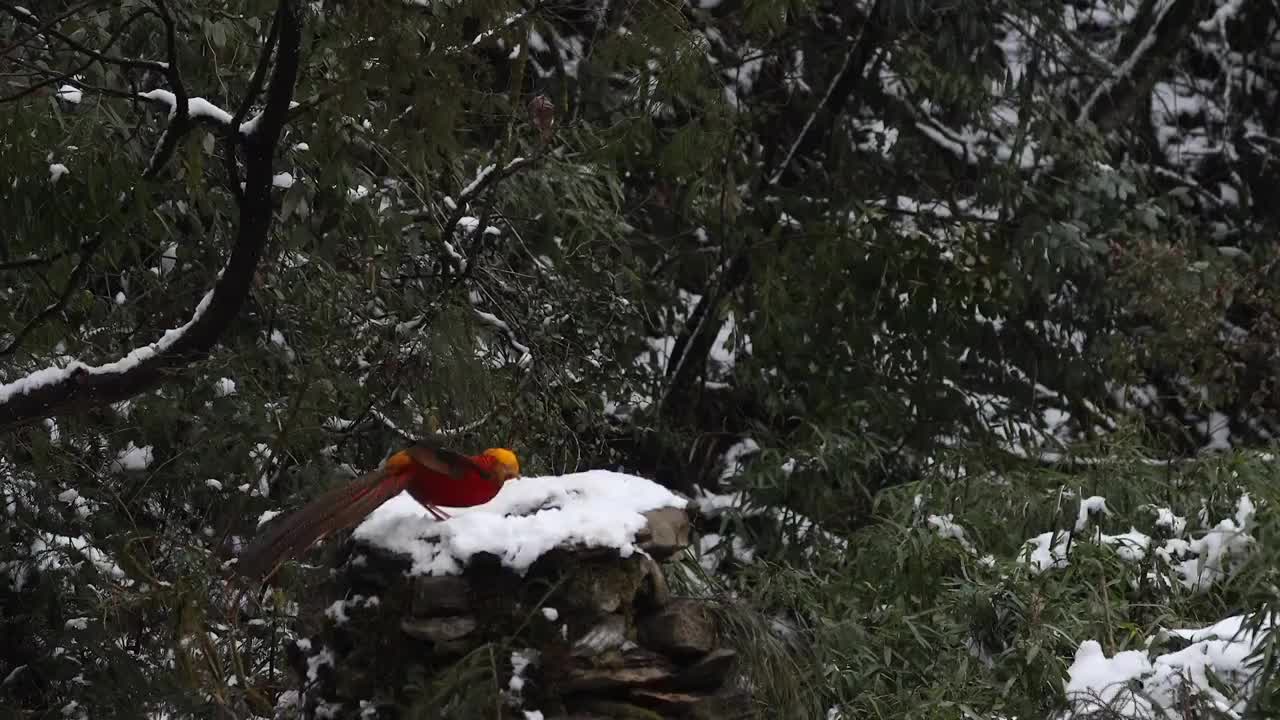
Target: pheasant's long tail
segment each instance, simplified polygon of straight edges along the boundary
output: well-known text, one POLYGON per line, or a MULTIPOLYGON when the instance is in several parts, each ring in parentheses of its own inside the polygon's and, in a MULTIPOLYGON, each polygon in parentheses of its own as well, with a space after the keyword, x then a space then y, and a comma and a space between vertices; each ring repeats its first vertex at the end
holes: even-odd
POLYGON ((268 527, 240 556, 236 565, 240 573, 256 580, 265 580, 284 562, 302 553, 317 540, 325 535, 353 526, 379 506, 406 488, 406 475, 400 473, 392 475, 383 467, 352 483, 329 491, 313 500, 301 509, 268 527))

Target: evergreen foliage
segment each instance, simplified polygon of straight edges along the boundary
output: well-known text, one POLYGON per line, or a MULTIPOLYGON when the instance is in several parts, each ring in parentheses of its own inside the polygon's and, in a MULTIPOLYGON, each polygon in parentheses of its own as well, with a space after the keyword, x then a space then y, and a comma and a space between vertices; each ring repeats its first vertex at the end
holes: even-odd
MULTIPOLYGON (((1273 4, 1207 0, 1080 0, 1073 3, 755 0, 300 2, 296 0, 49 0, 26 8, 0 0, 0 208, 0 703, 22 717, 269 717, 286 684, 279 653, 296 631, 297 597, 286 582, 251 626, 237 621, 226 566, 260 519, 354 476, 409 439, 438 434, 460 447, 514 446, 532 475, 606 466, 649 475, 693 496, 741 491, 741 504, 704 526, 704 558, 691 558, 687 592, 717 592, 756 658, 754 676, 770 715, 1043 717, 1067 706, 1062 684, 1080 642, 1099 638, 1109 655, 1165 629, 1275 607, 1276 467, 1262 451, 1280 430, 1277 303, 1280 31, 1273 4), (1197 594, 1144 584, 1158 559, 1129 563, 1108 548, 1085 542, 1064 571, 1032 574, 1015 558, 1028 537, 1071 527, 1079 500, 1105 495, 1113 512, 1105 531, 1153 530, 1148 504, 1220 520, 1247 491, 1257 506, 1256 549, 1230 577, 1197 594), (50 374, 45 368, 111 364, 133 353, 138 362, 104 372, 50 374), (972 551, 928 523, 931 513, 965 527, 972 551), (545 134, 529 106, 538 95, 554 104, 554 126, 545 134)), ((464 704, 474 689, 432 688, 440 703, 464 704)), ((1274 679, 1251 711, 1275 711, 1274 679)))

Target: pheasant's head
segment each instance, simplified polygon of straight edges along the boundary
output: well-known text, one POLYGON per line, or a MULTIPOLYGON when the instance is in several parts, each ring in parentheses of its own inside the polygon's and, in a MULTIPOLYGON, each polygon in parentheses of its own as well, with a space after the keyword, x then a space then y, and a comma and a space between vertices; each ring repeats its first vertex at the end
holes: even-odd
POLYGON ((483 455, 495 460, 494 473, 501 484, 520 477, 520 466, 517 456, 511 450, 503 448, 492 448, 484 451, 483 455))

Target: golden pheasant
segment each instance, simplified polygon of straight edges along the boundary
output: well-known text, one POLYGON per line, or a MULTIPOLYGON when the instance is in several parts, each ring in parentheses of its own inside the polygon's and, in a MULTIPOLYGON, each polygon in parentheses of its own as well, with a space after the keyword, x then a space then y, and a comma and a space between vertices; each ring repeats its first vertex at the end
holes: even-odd
POLYGON ((280 564, 301 553, 324 535, 354 526, 380 505, 405 490, 439 520, 449 516, 436 506, 469 507, 484 504, 494 497, 506 482, 520 476, 517 456, 506 448, 492 448, 477 456, 467 456, 445 449, 417 444, 391 456, 380 468, 347 485, 328 491, 266 530, 240 555, 237 567, 246 576, 262 579, 270 576, 280 564))

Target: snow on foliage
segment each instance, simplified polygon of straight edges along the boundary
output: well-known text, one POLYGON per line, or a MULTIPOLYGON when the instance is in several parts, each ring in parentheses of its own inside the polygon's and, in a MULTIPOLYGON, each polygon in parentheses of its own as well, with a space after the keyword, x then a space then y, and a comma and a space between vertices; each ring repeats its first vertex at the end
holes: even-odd
POLYGON ((0 404, 16 396, 26 394, 48 385, 59 383, 81 372, 93 375, 122 374, 165 352, 182 338, 186 333, 205 313, 212 300, 214 292, 212 288, 205 294, 188 322, 179 327, 166 331, 159 340, 148 345, 136 348, 121 359, 93 367, 79 360, 72 360, 62 367, 54 366, 32 372, 11 382, 0 385, 0 404))
POLYGON ((129 441, 124 449, 120 451, 111 467, 114 472, 139 471, 147 469, 154 460, 152 446, 137 447, 133 441, 129 441))
POLYGON ((409 555, 413 561, 412 574, 448 575, 460 573, 472 557, 483 552, 497 556, 504 565, 522 574, 541 556, 557 547, 572 546, 615 548, 625 557, 635 552, 634 537, 647 523, 642 513, 664 507, 683 508, 687 502, 651 480, 615 472, 596 470, 560 476, 525 477, 507 484, 491 502, 474 508, 446 509, 453 517, 440 523, 431 519, 424 508, 404 492, 377 509, 355 531, 353 536, 374 546, 409 555))
POLYGON ((941 537, 954 539, 967 551, 974 552, 974 547, 967 537, 964 528, 954 522, 954 516, 949 513, 945 515, 928 515, 927 524, 941 537))
POLYGON ((1135 562, 1146 559, 1152 551, 1161 562, 1152 573, 1153 578, 1167 585, 1175 583, 1186 590, 1202 592, 1214 584, 1230 577, 1254 548, 1256 541, 1249 532, 1253 525, 1256 508, 1248 493, 1239 498, 1234 515, 1206 529, 1199 538, 1185 539, 1186 521, 1167 508, 1148 507, 1156 516, 1153 525, 1165 535, 1171 535, 1160 544, 1149 535, 1134 528, 1125 533, 1110 535, 1098 529, 1091 533, 1087 532, 1093 514, 1107 514, 1105 499, 1096 496, 1082 499, 1074 532, 1060 530, 1044 532, 1026 541, 1018 560, 1036 574, 1069 566, 1072 549, 1082 542, 1092 542, 1113 548, 1123 560, 1135 562))
POLYGON ((1088 639, 1079 645, 1064 689, 1073 708, 1060 719, 1095 717, 1094 713, 1120 719, 1185 717, 1189 706, 1202 702, 1224 718, 1242 718, 1248 701, 1257 688, 1257 670, 1262 658, 1252 656, 1277 624, 1277 616, 1253 617, 1241 615, 1230 617, 1204 628, 1167 630, 1146 641, 1148 648, 1158 640, 1173 638, 1189 644, 1180 649, 1160 654, 1142 650, 1126 650, 1107 657, 1098 641, 1088 639), (1254 629, 1245 626, 1250 622, 1258 624, 1254 629))

